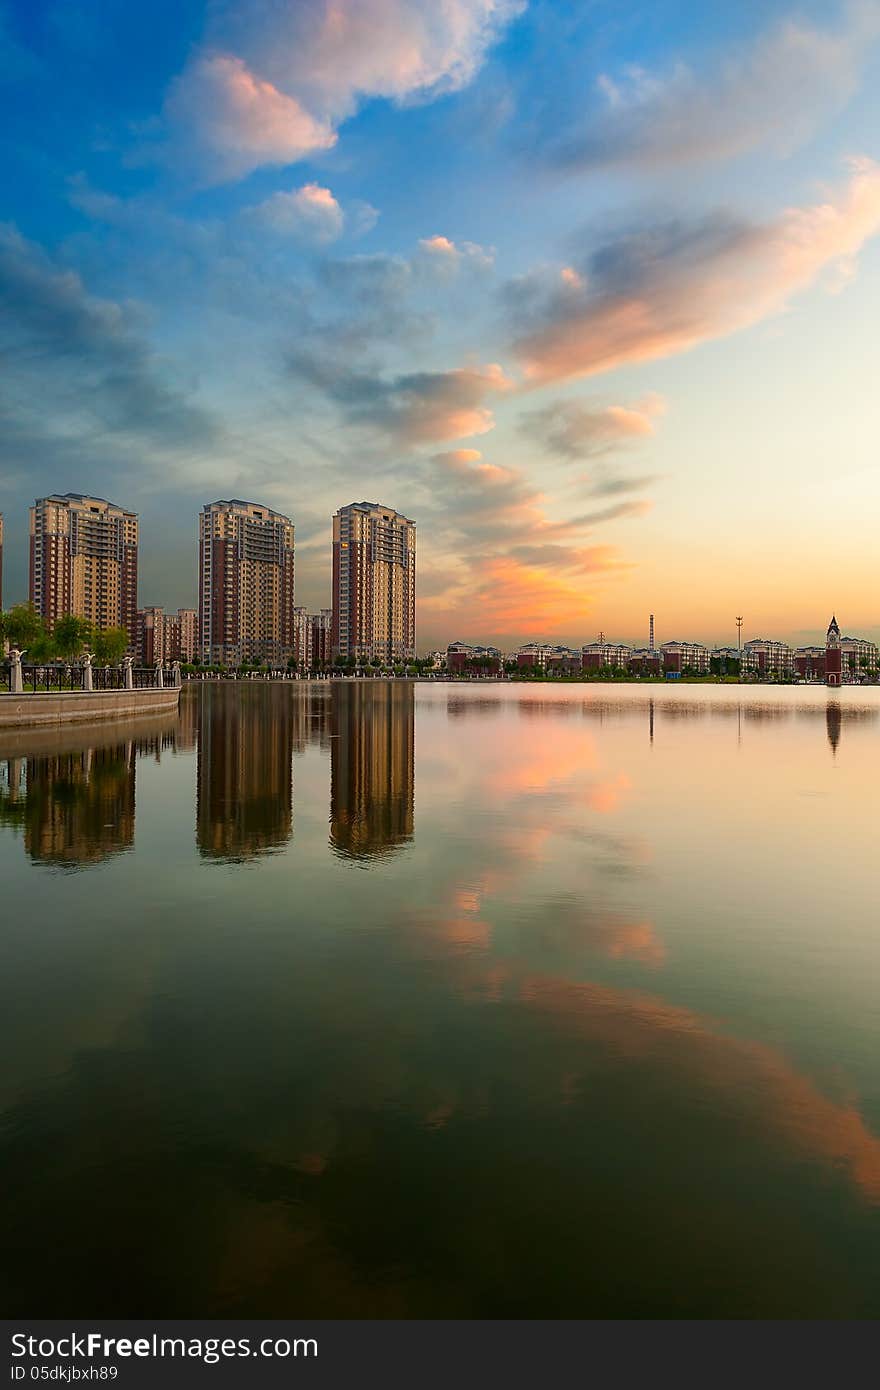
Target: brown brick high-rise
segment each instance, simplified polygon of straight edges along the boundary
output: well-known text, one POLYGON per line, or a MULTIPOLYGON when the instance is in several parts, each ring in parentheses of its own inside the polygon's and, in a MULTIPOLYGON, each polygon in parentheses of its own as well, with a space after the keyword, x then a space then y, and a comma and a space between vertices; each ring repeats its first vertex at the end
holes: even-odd
POLYGON ((102 499, 74 493, 38 498, 30 509, 30 557, 29 600, 51 630, 59 618, 70 614, 89 620, 97 629, 126 628, 132 648, 137 637, 137 609, 139 524, 137 514, 102 499))
POLYGON ((332 643, 334 655, 377 658, 389 664, 411 660, 415 655, 415 574, 416 524, 392 509, 375 503, 361 502, 342 507, 333 518, 333 616, 332 643))
POLYGON ((294 647, 294 527, 289 518, 259 504, 234 499, 205 505, 200 515, 199 605, 199 647, 202 661, 212 664, 237 665, 244 661, 264 661, 285 665, 294 647))

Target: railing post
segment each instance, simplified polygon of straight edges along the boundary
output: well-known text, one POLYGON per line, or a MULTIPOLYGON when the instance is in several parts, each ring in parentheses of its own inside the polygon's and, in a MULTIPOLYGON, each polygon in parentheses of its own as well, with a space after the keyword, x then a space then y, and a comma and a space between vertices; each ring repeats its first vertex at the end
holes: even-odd
POLYGON ((13 647, 10 652, 10 694, 24 694, 23 676, 21 661, 21 652, 17 647, 13 647))
POLYGON ((156 661, 156 685, 158 689, 164 689, 163 670, 161 661, 156 661))
POLYGON ((133 672, 133 658, 130 656, 125 656, 123 660, 124 682, 124 688, 131 691, 134 687, 133 672))
POLYGON ((84 693, 89 693, 93 691, 92 653, 85 653, 83 659, 83 689, 84 693))

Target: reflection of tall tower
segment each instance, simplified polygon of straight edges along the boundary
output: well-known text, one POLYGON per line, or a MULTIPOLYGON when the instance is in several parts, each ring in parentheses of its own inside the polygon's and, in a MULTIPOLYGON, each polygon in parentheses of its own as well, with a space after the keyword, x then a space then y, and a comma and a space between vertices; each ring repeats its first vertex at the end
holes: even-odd
POLYGON ((198 741, 198 722, 199 704, 198 687, 186 682, 179 703, 177 725, 175 731, 175 747, 180 752, 188 752, 196 749, 198 741))
POLYGON ((382 683, 334 682, 331 722, 335 726, 331 746, 331 800, 330 843, 343 856, 361 860, 387 854, 412 839, 414 832, 414 694, 412 685, 393 682, 382 683))
POLYGON ((26 793, 20 800, 20 778, 13 778, 11 784, 18 795, 19 820, 24 832, 25 849, 34 861, 72 868, 98 863, 133 846, 134 841, 136 749, 131 742, 114 746, 27 758, 26 793))
POLYGON ((240 862, 283 847, 292 836, 292 762, 293 740, 289 688, 283 684, 206 682, 200 693, 200 730, 197 764, 197 844, 204 858, 240 862))
POLYGON ((833 753, 835 754, 840 740, 842 716, 841 707, 837 701, 828 701, 826 708, 826 721, 827 737, 833 753))
POLYGON ((825 684, 830 687, 837 687, 841 686, 842 658, 840 640, 840 632, 835 616, 834 615, 828 628, 826 637, 825 684))

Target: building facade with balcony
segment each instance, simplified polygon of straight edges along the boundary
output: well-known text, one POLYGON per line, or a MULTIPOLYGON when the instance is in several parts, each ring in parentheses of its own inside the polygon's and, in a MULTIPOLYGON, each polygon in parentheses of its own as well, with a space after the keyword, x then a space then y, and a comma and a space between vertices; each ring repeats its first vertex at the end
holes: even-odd
POLYGON ((230 665, 256 661, 285 666, 294 649, 294 526, 290 519, 261 504, 234 499, 206 504, 200 515, 199 564, 199 650, 204 663, 230 665))
POLYGON ((710 672, 710 653, 708 648, 701 643, 671 640, 662 644, 659 649, 664 675, 676 676, 690 672, 701 675, 710 672))
POLYGON ((128 632, 130 647, 134 650, 137 640, 137 613, 139 524, 137 514, 106 500, 83 494, 67 493, 38 498, 30 509, 29 600, 51 632, 60 617, 71 615, 87 620, 97 629, 123 628, 128 632))
POLYGON ((389 666, 414 659, 416 652, 416 524, 393 509, 376 503, 362 502, 341 507, 333 519, 332 550, 332 646, 334 656, 371 661, 376 658, 389 666))
POLYGON ((794 672, 794 653, 789 645, 781 641, 763 638, 750 640, 742 646, 741 673, 761 678, 789 678, 794 672))

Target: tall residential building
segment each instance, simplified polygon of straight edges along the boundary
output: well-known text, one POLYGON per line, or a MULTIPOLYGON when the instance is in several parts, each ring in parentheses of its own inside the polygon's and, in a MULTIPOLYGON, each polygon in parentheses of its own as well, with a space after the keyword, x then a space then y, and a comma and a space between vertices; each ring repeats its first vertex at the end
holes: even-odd
POLYGON ((294 608, 294 649, 293 654, 297 669, 308 672, 312 666, 312 620, 306 608, 298 606, 294 608))
POLYGON ((195 658, 196 643, 197 613, 195 609, 179 608, 176 613, 166 613, 163 607, 152 606, 139 609, 137 615, 137 639, 135 649, 142 664, 150 667, 158 660, 166 662, 180 661, 190 665, 195 658))
POLYGON ((177 648, 172 654, 172 659, 179 659, 186 664, 192 664, 195 659, 197 649, 198 627, 198 617, 196 609, 186 608, 179 608, 176 615, 177 623, 177 648))
POLYGON ((393 663, 415 657, 415 574, 416 524, 388 507, 361 501, 341 508, 333 518, 333 615, 332 644, 334 653, 343 657, 356 656, 393 663))
POLYGON ((202 661, 234 666, 247 659, 285 664, 294 644, 294 527, 290 519, 260 504, 235 499, 206 504, 200 514, 199 645, 202 661))
POLYGON ((137 636, 138 515, 103 499, 72 493, 37 499, 30 511, 30 561, 29 594, 31 602, 51 630, 58 618, 70 614, 90 620, 96 628, 126 627, 133 647, 137 636))
POLYGON ((164 662, 167 655, 167 620, 163 607, 152 606, 137 610, 137 631, 135 649, 140 663, 144 666, 152 666, 157 662, 164 662))
POLYGON ((312 627, 312 664, 317 669, 323 669, 329 667, 332 661, 332 609, 321 609, 317 614, 313 614, 311 619, 312 627))

